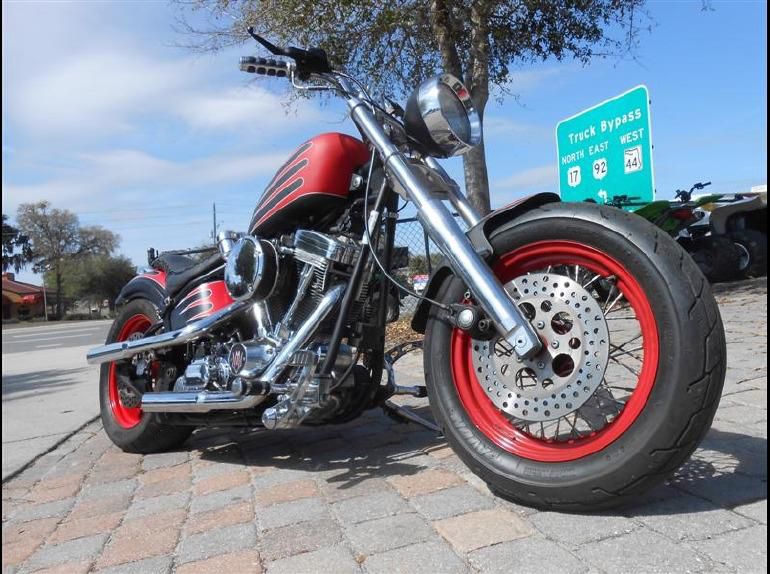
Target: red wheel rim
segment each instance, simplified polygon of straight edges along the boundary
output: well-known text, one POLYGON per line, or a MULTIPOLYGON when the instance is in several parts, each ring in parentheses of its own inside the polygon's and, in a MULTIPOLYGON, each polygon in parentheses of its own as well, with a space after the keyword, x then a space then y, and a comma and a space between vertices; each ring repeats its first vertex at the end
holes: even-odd
MULTIPOLYGON (((109 369, 108 394, 110 409, 114 419, 119 426, 127 429, 135 427, 140 422, 142 415, 142 410, 138 407, 126 407, 121 402, 118 387, 116 367, 115 363, 111 363, 109 369)), ((123 325, 115 341, 125 341, 132 335, 138 333, 145 333, 152 323, 148 316, 141 314, 137 314, 130 317, 123 325)))
POLYGON ((564 462, 578 459, 601 451, 626 432, 642 412, 654 385, 659 355, 657 327, 650 303, 638 282, 620 262, 591 246, 571 241, 543 241, 520 248, 501 257, 492 267, 503 284, 530 271, 554 265, 577 265, 603 276, 614 275, 617 279, 616 285, 634 311, 642 333, 643 362, 636 386, 619 414, 602 429, 581 438, 562 442, 546 441, 532 436, 513 426, 508 418, 490 400, 477 379, 472 360, 472 338, 465 332, 454 328, 451 338, 451 362, 454 382, 462 405, 476 427, 497 446, 517 456, 541 462, 564 462))

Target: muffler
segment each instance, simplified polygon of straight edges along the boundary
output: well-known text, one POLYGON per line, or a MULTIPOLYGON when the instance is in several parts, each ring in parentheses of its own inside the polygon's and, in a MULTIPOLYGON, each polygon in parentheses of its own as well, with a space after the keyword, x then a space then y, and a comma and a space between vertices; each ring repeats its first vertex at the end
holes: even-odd
POLYGON ((264 400, 265 386, 259 394, 242 394, 230 391, 209 392, 205 391, 195 392, 156 392, 145 393, 142 397, 141 408, 147 412, 182 413, 203 413, 215 410, 236 410, 247 409, 255 406, 264 400))
POLYGON ((181 329, 153 336, 135 340, 121 341, 96 347, 88 351, 86 361, 90 364, 100 364, 129 358, 138 353, 187 343, 205 335, 212 330, 252 305, 252 302, 244 301, 237 301, 209 316, 187 325, 181 329))

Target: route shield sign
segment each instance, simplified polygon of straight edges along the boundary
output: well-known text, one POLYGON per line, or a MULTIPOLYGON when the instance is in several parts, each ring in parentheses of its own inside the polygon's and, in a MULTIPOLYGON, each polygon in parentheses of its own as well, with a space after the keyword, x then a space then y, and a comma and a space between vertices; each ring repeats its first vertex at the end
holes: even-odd
POLYGON ((556 127, 557 149, 559 170, 560 194, 563 201, 581 201, 592 199, 599 203, 607 203, 616 195, 638 197, 640 201, 654 201, 654 187, 648 89, 643 84, 560 122, 556 127))

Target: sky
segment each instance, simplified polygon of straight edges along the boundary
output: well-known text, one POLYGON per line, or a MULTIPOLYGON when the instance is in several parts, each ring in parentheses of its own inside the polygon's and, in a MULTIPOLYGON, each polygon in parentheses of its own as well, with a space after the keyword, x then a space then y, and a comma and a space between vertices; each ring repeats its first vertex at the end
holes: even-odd
MULTIPOLYGON (((121 235, 120 251, 143 267, 147 248, 172 249, 200 246, 210 237, 214 201, 220 229, 245 229, 254 204, 274 172, 300 143, 316 134, 331 131, 356 132, 340 104, 307 100, 287 109, 288 86, 285 81, 261 78, 258 82, 238 70, 238 56, 261 53, 251 45, 200 56, 177 46, 185 39, 172 29, 176 12, 166 1, 2 2, 2 210, 13 218, 20 203, 44 200, 77 213, 82 225, 102 225, 121 235)), ((533 192, 558 191, 555 127, 559 121, 642 83, 650 91, 656 196, 669 199, 676 189, 710 179, 713 192, 741 192, 767 181, 767 3, 755 1, 713 1, 705 11, 699 1, 649 2, 653 30, 642 33, 635 58, 593 60, 587 67, 570 60, 514 68, 510 88, 519 98, 488 103, 484 129, 493 208, 533 192)), ((461 160, 452 158, 445 166, 462 183, 461 160)), ((30 271, 21 271, 20 280, 38 281, 30 271)))

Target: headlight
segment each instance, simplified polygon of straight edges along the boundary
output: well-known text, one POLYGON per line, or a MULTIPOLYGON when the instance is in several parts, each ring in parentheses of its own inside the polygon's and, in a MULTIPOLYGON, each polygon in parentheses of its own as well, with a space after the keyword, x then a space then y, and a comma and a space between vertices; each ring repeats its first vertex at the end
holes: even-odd
POLYGON ((407 103, 405 114, 405 122, 407 133, 420 142, 431 155, 439 157, 448 157, 462 154, 481 143, 482 135, 481 122, 468 91, 458 79, 448 73, 425 81, 413 92, 407 103))

